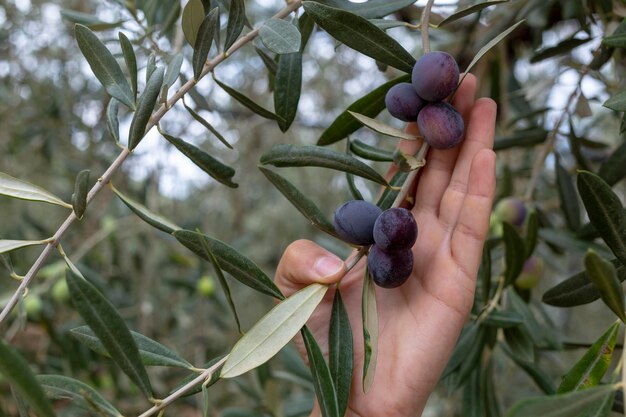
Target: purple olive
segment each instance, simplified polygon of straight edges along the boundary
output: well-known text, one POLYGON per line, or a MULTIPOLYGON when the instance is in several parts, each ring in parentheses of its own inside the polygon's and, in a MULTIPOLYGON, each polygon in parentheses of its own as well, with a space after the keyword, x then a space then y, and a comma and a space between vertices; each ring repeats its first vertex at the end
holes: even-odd
POLYGON ((420 112, 417 119, 419 129, 426 142, 432 147, 436 149, 448 149, 457 145, 463 140, 464 134, 464 123, 460 114, 450 104, 441 102, 439 103, 432 103, 425 106, 420 112))
POLYGON ((394 251, 385 251, 375 244, 370 249, 367 260, 368 270, 375 284, 384 288, 394 288, 400 286, 410 277, 413 267, 413 252, 409 249, 394 251))
POLYGON ((407 122, 415 122, 419 112, 426 102, 419 97, 415 91, 411 83, 399 83, 391 88, 387 93, 385 97, 385 104, 387 109, 391 115, 400 120, 407 122))
POLYGON ((375 221, 382 212, 380 208, 373 204, 362 200, 353 200, 345 203, 336 209, 333 220, 333 224, 337 233, 342 240, 357 245, 369 245, 374 242, 373 231, 375 221))
POLYGON ((386 251, 409 249, 415 244, 418 233, 417 225, 413 216, 409 210, 402 208, 392 208, 383 212, 376 221, 374 227, 374 240, 377 246, 386 251))
POLYGON ((458 65, 452 56, 446 52, 438 51, 433 51, 425 54, 417 60, 412 72, 412 85, 419 96, 426 101, 435 102, 441 101, 450 95, 455 89, 459 81, 460 74, 458 65))

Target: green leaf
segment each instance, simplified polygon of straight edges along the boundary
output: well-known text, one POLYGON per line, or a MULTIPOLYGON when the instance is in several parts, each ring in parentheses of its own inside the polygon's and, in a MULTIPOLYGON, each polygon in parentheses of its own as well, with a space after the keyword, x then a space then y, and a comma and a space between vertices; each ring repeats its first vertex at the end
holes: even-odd
POLYGON ((87 195, 89 191, 89 184, 90 170, 83 170, 78 173, 75 181, 74 192, 72 195, 72 203, 73 209, 75 214, 78 219, 82 219, 87 206, 87 195))
POLYGON ((302 52, 284 54, 279 57, 277 72, 275 78, 274 101, 275 114, 279 116, 283 119, 278 121, 279 128, 284 132, 287 131, 295 118, 301 93, 302 75, 302 52))
POLYGON ((0 372, 9 383, 17 392, 40 417, 54 417, 55 414, 50 403, 46 398, 44 392, 30 369, 26 360, 13 349, 0 341, 0 372))
MULTIPOLYGON (((168 348, 161 344, 137 332, 131 331, 132 337, 137 346, 143 364, 149 366, 160 366, 177 367, 189 369, 194 368, 190 363, 168 348)), ((82 326, 71 329, 69 333, 92 350, 99 354, 107 357, 111 357, 107 349, 89 326, 82 326)))
POLYGON ((611 186, 616 184, 626 176, 626 143, 623 143, 610 155, 608 159, 601 164, 598 174, 605 182, 611 186))
POLYGON ((37 375, 36 379, 42 387, 46 396, 52 399, 65 399, 70 400, 73 405, 85 410, 93 412, 101 416, 118 417, 123 417, 100 393, 90 386, 78 380, 60 375, 37 375))
POLYGON ((498 35, 482 47, 474 57, 468 66, 465 70, 462 78, 458 85, 461 85, 464 79, 477 62, 489 51, 502 40, 517 28, 521 24, 525 21, 521 20, 510 27, 498 35))
POLYGON ((356 155, 362 158, 373 161, 378 161, 389 162, 393 161, 394 157, 394 153, 390 151, 385 150, 372 146, 368 145, 361 141, 357 139, 358 140, 350 140, 350 150, 356 155))
POLYGON ((148 208, 138 202, 133 200, 119 191, 115 187, 111 186, 114 192, 122 202, 138 216, 147 223, 153 227, 166 233, 170 234, 177 230, 180 230, 181 228, 167 219, 148 210, 148 208))
POLYGON ((610 326, 608 330, 586 351, 584 355, 568 372, 563 378, 557 390, 558 394, 571 391, 576 391, 599 385, 611 362, 618 332, 621 324, 618 322, 610 326))
POLYGON ((534 362, 535 355, 534 354, 534 350, 533 341, 525 327, 510 327, 503 330, 505 341, 515 356, 526 362, 534 362))
POLYGON ((524 321, 522 325, 528 332, 533 341, 534 345, 541 348, 561 349, 561 342, 559 341, 554 333, 553 329, 546 328, 546 326, 539 323, 528 304, 520 297, 513 287, 510 287, 507 293, 509 304, 509 308, 522 316, 524 321))
POLYGON ((201 77, 204 66, 206 62, 216 33, 219 29, 219 8, 216 7, 209 12, 200 25, 194 45, 194 50, 192 60, 192 65, 194 74, 194 78, 197 82, 201 77))
POLYGON ((620 34, 608 36, 603 38, 602 43, 607 46, 623 48, 626 48, 626 33, 620 33, 620 34))
POLYGON ((120 147, 119 123, 118 116, 119 105, 119 101, 114 98, 111 98, 107 106, 106 113, 106 123, 107 129, 114 140, 120 147))
MULTIPOLYGON (((306 326, 301 331, 308 357, 318 402, 323 417, 339 417, 345 414, 340 412, 337 394, 332 373, 325 361, 324 356, 314 337, 306 326)), ((342 366, 348 366, 348 364, 342 364, 342 366)))
POLYGON ((323 167, 350 173, 370 180, 383 185, 387 185, 386 179, 370 167, 362 162, 348 155, 328 149, 316 146, 299 146, 284 144, 274 145, 269 151, 268 151, 261 156, 260 162, 265 165, 269 164, 278 167, 314 166, 323 167))
POLYGON ((481 369, 478 368, 473 371, 464 387, 463 391, 461 407, 462 407, 464 417, 483 417, 484 406, 483 402, 485 398, 485 385, 481 383, 481 369))
POLYGON ((606 101, 603 105, 608 108, 617 111, 626 111, 626 91, 621 91, 606 101))
POLYGON ((377 204, 383 211, 391 207, 397 196, 399 191, 399 187, 401 187, 405 180, 409 172, 402 171, 400 170, 393 176, 390 182, 390 187, 386 188, 383 192, 377 203, 377 204))
POLYGON ((111 22, 106 22, 99 19, 96 16, 68 9, 63 9, 60 13, 63 18, 73 23, 81 24, 86 26, 93 31, 102 31, 111 29, 120 26, 125 22, 122 20, 111 22))
POLYGON ((416 59, 409 53, 396 41, 366 19, 352 13, 311 1, 303 1, 305 11, 310 14, 318 25, 336 39, 351 48, 378 61, 382 62, 407 73, 411 73, 416 59))
POLYGON ((202 124, 205 128, 215 135, 224 145, 230 149, 233 149, 232 145, 230 145, 226 139, 207 121, 202 117, 195 111, 187 105, 183 96, 183 104, 185 108, 195 120, 202 124))
POLYGON ((348 110, 348 113, 358 120, 360 123, 373 130, 384 135, 407 140, 417 140, 417 136, 412 135, 387 125, 374 119, 368 117, 348 110))
POLYGON ((259 35, 264 45, 270 50, 278 54, 290 54, 300 51, 301 41, 301 35, 297 27, 291 23, 281 19, 275 18, 271 18, 262 25, 259 30, 259 35))
POLYGON ((262 107, 250 99, 245 95, 230 87, 220 81, 214 77, 215 82, 223 89, 234 99, 246 107, 262 117, 273 120, 281 121, 282 117, 277 115, 266 109, 262 107))
POLYGON ((564 40, 560 42, 556 45, 552 47, 545 48, 536 52, 530 59, 530 63, 536 63, 544 60, 550 58, 564 54, 570 54, 573 49, 586 43, 590 41, 592 38, 579 39, 575 38, 570 38, 564 40))
POLYGON ((44 244, 48 242, 45 240, 38 240, 40 241, 32 240, 6 240, 2 239, 0 242, 0 254, 5 253, 19 249, 25 247, 44 244))
POLYGON ((228 51, 229 49, 234 43, 242 32, 246 20, 245 11, 245 0, 231 0, 225 39, 224 46, 224 51, 228 51))
POLYGON ((324 215, 316 205, 306 195, 302 193, 292 184, 288 180, 276 173, 264 167, 259 167, 260 170, 273 185, 290 201, 297 210, 315 226, 321 230, 331 235, 336 236, 335 230, 333 225, 324 215))
POLYGON ((561 210, 563 213, 567 224, 570 230, 575 231, 580 227, 580 209, 578 199, 578 195, 574 186, 570 175, 563 167, 560 162, 560 159, 557 155, 555 163, 556 176, 561 210))
POLYGON ((618 278, 615 266, 610 262, 605 260, 592 250, 590 249, 585 256, 584 262, 586 271, 588 276, 592 282, 598 289, 602 299, 607 306, 624 322, 626 322, 626 315, 624 303, 624 295, 622 285, 618 278))
POLYGON ((471 350, 474 343, 480 337, 479 333, 483 331, 483 328, 474 321, 471 321, 463 328, 449 361, 442 375, 441 380, 449 376, 456 371, 466 358, 467 353, 471 350))
POLYGON ((345 415, 350 394, 352 377, 353 363, 353 343, 351 326, 347 312, 341 297, 339 288, 337 288, 334 295, 329 328, 329 365, 330 371, 336 392, 339 415, 341 416, 345 415))
POLYGON ((312 17, 304 11, 298 20, 298 27, 301 34, 301 45, 300 52, 303 52, 310 37, 313 32, 315 23, 312 17))
POLYGON ((384 98, 389 89, 398 83, 410 81, 410 75, 403 75, 392 80, 378 87, 353 103, 342 113, 336 119, 322 134, 318 140, 317 145, 324 146, 337 142, 346 137, 361 127, 363 125, 348 112, 350 111, 361 114, 368 117, 376 117, 385 107, 384 98))
POLYGON ((177 230, 171 234, 182 244, 197 255, 210 262, 203 247, 202 240, 206 238, 211 251, 219 261, 221 268, 243 284, 260 292, 279 299, 285 298, 271 279, 255 264, 249 259, 231 247, 220 241, 199 233, 186 230, 177 230))
POLYGON ((503 238, 505 246, 505 285, 511 285, 522 271, 525 259, 526 259, 525 254, 526 252, 524 242, 513 226, 506 222, 503 222, 503 238))
POLYGON ((367 19, 380 18, 410 6, 415 3, 415 1, 407 0, 369 0, 365 2, 358 3, 341 0, 320 0, 317 2, 336 8, 346 10, 363 17, 367 19))
POLYGON ((538 366, 536 366, 532 363, 526 362, 515 356, 511 350, 505 345, 500 345, 502 349, 514 362, 518 366, 528 374, 542 391, 549 396, 557 392, 549 376, 538 366))
POLYGON ((207 258, 209 258, 212 265, 217 276, 223 291, 235 320, 239 333, 239 334, 243 334, 239 318, 230 289, 229 285, 224 276, 221 268, 217 259, 210 249, 209 244, 205 237, 201 242, 207 258))
POLYGON ((580 239, 572 232, 562 229, 557 229, 544 227, 539 230, 539 237, 547 243, 557 247, 580 253, 585 253, 590 247, 603 256, 608 257, 612 254, 606 247, 606 246, 580 239))
POLYGON ((138 101, 137 109, 132 119, 129 131, 128 148, 132 151, 139 143, 146 133, 146 128, 151 116, 163 83, 164 73, 164 69, 161 67, 155 70, 151 76, 145 88, 138 101))
MULTIPOLYGON (((586 271, 583 271, 565 280, 549 290, 542 296, 542 302, 557 307, 571 307, 590 303, 600 298, 600 293, 596 286, 591 281, 586 271)), ((615 259, 610 262, 615 266, 618 279, 622 283, 626 278, 626 268, 621 264, 619 260, 615 259)))
POLYGON ((484 305, 488 304, 491 298, 492 270, 492 261, 491 256, 492 244, 487 240, 484 245, 481 258, 481 262, 478 273, 477 280, 480 284, 480 289, 482 294, 482 298, 484 305))
POLYGON ((171 59, 167 66, 165 73, 163 84, 169 87, 173 86, 180 74, 181 67, 183 62, 183 57, 182 53, 176 53, 171 59))
POLYGON ((368 19, 369 22, 374 24, 375 25, 380 29, 385 31, 389 29, 405 26, 406 27, 410 25, 406 22, 397 20, 385 19, 368 19))
POLYGON ((466 8, 456 12, 442 20, 441 22, 436 25, 437 28, 441 28, 445 25, 458 20, 462 18, 481 11, 485 8, 498 4, 507 2, 510 0, 496 0, 494 1, 487 1, 482 3, 478 3, 466 8))
POLYGON ((182 27, 185 38, 190 45, 194 46, 195 44, 198 31, 205 17, 205 11, 202 0, 189 0, 183 9, 182 14, 182 27))
POLYGON ((0 194, 19 199, 44 202, 58 205, 72 209, 72 205, 64 202, 59 198, 51 193, 37 186, 25 181, 15 178, 4 173, 0 172, 0 194))
POLYGON ((148 376, 142 363, 137 345, 124 321, 115 308, 98 290, 83 277, 75 266, 66 257, 66 262, 69 266, 66 276, 71 298, 75 308, 101 342, 113 360, 132 381, 137 384, 147 398, 152 398, 152 390, 148 376))
POLYGON ((217 181, 231 188, 237 188, 238 184, 233 182, 232 178, 235 174, 235 170, 232 168, 222 163, 201 149, 176 137, 161 132, 164 138, 178 149, 183 154, 189 158, 193 163, 217 181))
POLYGON ((126 65, 130 76, 131 82, 131 86, 134 98, 133 102, 135 102, 137 98, 138 88, 138 72, 136 58, 134 50, 132 45, 129 39, 122 31, 118 33, 119 40, 126 65))
POLYGON ((542 143, 546 140, 548 133, 544 128, 531 128, 514 132, 512 135, 496 137, 494 144, 494 151, 498 151, 518 147, 530 147, 542 143))
POLYGON ((578 417, 585 411, 596 409, 597 403, 601 400, 608 394, 612 394, 617 388, 613 385, 605 385, 564 394, 528 398, 517 402, 507 413, 504 417, 578 417))
POLYGON ((154 52, 150 54, 146 67, 145 76, 145 81, 147 84, 149 80, 152 74, 153 74, 157 67, 156 62, 156 56, 154 52))
POLYGON ((509 328, 517 326, 523 323, 523 317, 518 313, 512 311, 500 310, 494 310, 488 315, 487 315, 483 321, 484 324, 498 327, 499 328, 509 328))
POLYGON ((328 288, 324 285, 315 283, 304 288, 282 301, 273 308, 250 329, 235 345, 231 351, 222 369, 221 378, 231 378, 242 374, 264 363, 272 357, 293 338, 304 325, 324 296, 328 288))
POLYGON ((363 392, 367 393, 374 381, 377 360, 379 331, 377 305, 375 285, 366 267, 362 293, 362 316, 363 338, 364 349, 363 370, 363 377, 362 382, 363 388, 363 392))
POLYGON ((591 172, 585 171, 580 171, 578 175, 577 182, 578 189, 588 214, 590 220, 597 230, 602 238, 622 264, 626 266, 626 218, 622 204, 619 198, 601 178, 591 172))
POLYGON ((78 24, 75 27, 75 33, 78 45, 83 54, 96 77, 104 87, 108 94, 117 99, 133 110, 135 107, 134 95, 117 61, 111 53, 92 31, 85 26, 78 24))

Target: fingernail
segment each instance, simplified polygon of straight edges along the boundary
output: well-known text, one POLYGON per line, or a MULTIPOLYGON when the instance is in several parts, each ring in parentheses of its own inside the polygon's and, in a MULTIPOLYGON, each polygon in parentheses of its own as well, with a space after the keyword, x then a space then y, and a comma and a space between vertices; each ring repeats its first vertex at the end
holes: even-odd
POLYGON ((343 269, 344 265, 343 261, 337 257, 333 256, 323 256, 316 261, 314 265, 314 269, 316 273, 318 273, 320 277, 326 277, 331 276, 336 274, 343 269))

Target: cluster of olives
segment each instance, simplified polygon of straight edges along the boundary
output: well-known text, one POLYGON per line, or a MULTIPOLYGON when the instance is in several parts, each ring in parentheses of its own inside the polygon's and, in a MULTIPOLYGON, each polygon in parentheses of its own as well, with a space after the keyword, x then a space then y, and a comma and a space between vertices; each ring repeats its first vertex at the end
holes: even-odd
POLYGON ((336 232, 346 242, 361 246, 371 246, 368 255, 367 261, 369 272, 374 282, 379 286, 385 288, 396 288, 405 282, 411 274, 413 267, 413 254, 411 249, 416 241, 418 233, 417 225, 410 211, 402 208, 393 208, 383 211, 374 204, 360 200, 353 200, 345 203, 336 209, 333 221, 336 232))
POLYGON ((457 86, 459 78, 459 66, 450 54, 439 51, 433 51, 425 54, 417 61, 412 71, 411 83, 400 83, 392 87, 385 96, 385 103, 388 110, 391 115, 405 122, 416 122, 425 141, 432 147, 438 149, 446 149, 454 147, 462 141, 464 134, 464 123, 460 113, 449 104, 442 101, 452 94, 457 86))

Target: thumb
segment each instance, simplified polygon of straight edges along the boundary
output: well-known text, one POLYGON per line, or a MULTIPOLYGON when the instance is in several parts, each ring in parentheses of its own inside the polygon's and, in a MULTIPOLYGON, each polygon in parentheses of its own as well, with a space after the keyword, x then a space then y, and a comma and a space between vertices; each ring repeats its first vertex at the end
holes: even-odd
POLYGON ((344 262, 340 258, 313 242, 308 240, 296 240, 287 247, 280 260, 276 271, 275 282, 281 290, 287 296, 310 284, 315 283, 330 284, 338 281, 345 273, 346 267, 344 262))

